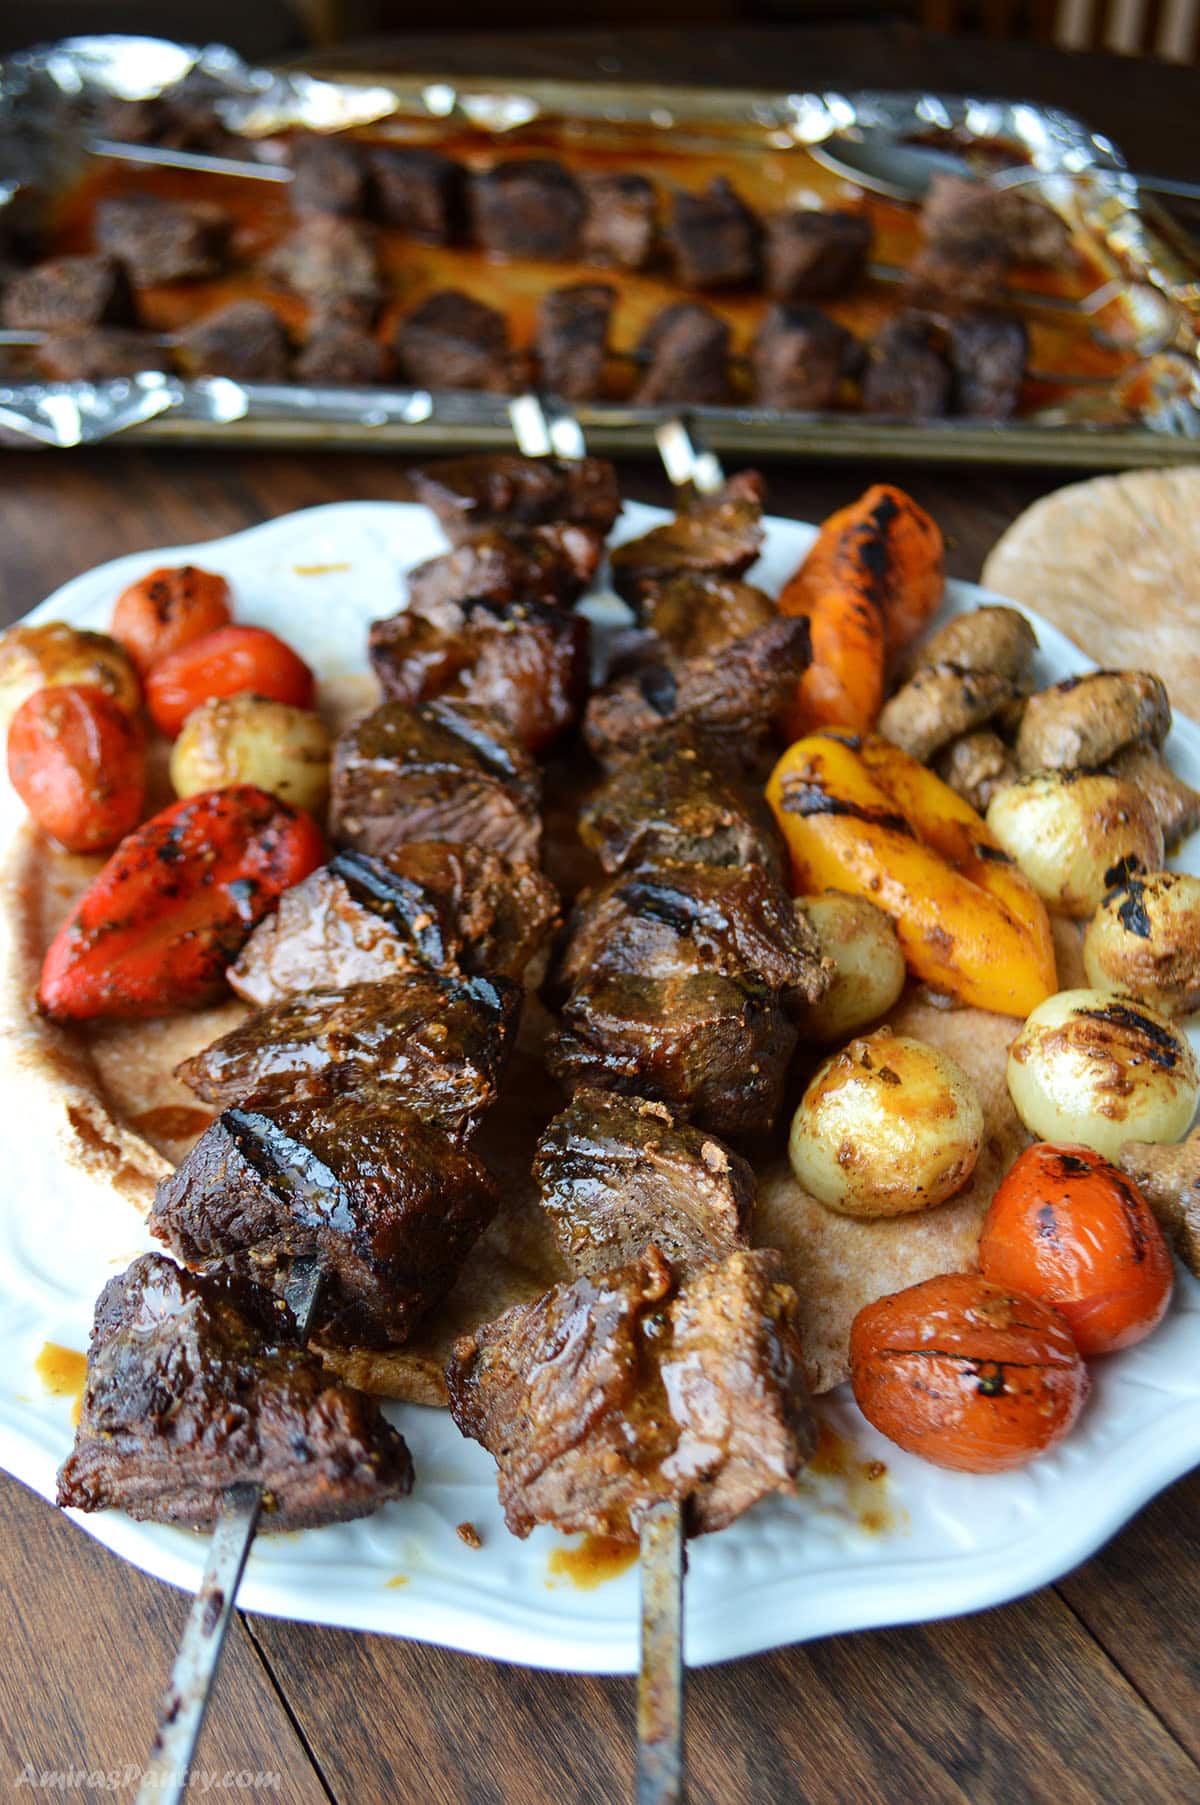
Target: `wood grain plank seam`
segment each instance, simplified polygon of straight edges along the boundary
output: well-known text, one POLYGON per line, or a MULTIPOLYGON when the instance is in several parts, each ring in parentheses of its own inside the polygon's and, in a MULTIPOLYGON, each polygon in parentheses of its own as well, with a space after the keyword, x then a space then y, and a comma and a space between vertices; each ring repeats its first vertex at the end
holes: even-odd
POLYGON ((1200 1764, 1190 1750, 1179 1738, 1170 1724, 1145 1694, 1134 1676, 1065 1594, 1056 1583, 1050 1588, 1087 1636, 1093 1641, 1103 1657, 1115 1671, 1147 1712, 1200 1776, 1200 1764))
POLYGON ((341 1804, 308 1737, 264 1646, 257 1635, 251 1617, 240 1610, 237 1614, 255 1653, 306 1758, 309 1762, 318 1783, 331 1805, 341 1804))

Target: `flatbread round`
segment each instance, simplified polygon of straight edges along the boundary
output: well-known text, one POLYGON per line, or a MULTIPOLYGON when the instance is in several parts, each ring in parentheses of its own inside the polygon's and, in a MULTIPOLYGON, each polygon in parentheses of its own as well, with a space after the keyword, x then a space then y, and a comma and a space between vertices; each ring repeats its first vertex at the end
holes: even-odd
POLYGON ((1159 471, 1137 471, 1070 485, 1036 502, 1002 535, 983 566, 982 581, 987 587, 1036 609, 1103 667, 1153 670, 1167 684, 1174 706, 1196 719, 1200 711, 1200 464, 1159 471))

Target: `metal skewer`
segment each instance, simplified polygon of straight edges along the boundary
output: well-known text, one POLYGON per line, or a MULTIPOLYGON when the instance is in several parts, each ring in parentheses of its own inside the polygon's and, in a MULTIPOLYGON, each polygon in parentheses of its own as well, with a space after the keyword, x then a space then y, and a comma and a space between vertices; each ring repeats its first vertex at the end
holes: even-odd
MULTIPOLYGON (((178 1805, 184 1797, 244 1570, 264 1506, 261 1486, 243 1482, 229 1488, 222 1513, 212 1534, 205 1569, 187 1619, 166 1691, 160 1703, 153 1746, 136 1794, 136 1805, 178 1805)), ((296 1261, 287 1297, 299 1342, 308 1340, 324 1277, 315 1260, 296 1261)))

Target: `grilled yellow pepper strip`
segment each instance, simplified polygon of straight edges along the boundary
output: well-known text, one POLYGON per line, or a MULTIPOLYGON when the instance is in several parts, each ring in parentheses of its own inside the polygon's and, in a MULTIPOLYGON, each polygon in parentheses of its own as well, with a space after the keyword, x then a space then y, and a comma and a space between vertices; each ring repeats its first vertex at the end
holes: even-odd
POLYGON ((829 730, 804 737, 786 750, 769 779, 766 795, 788 844, 797 892, 810 895, 830 887, 866 896, 892 916, 910 969, 928 983, 984 1010, 1024 1017, 1057 987, 1049 919, 1039 898, 970 807, 926 768, 883 739, 829 730))

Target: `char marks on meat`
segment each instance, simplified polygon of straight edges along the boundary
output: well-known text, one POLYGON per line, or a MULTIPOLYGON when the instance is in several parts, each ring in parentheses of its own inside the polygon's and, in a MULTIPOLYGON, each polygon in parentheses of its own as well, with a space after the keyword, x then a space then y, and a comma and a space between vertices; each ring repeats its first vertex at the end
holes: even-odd
POLYGON ((278 382, 287 380, 290 360, 288 337, 280 320, 272 308, 262 302, 245 300, 232 302, 184 329, 177 337, 179 363, 190 373, 223 375, 239 381, 278 382))
POLYGON ((770 298, 791 306, 801 302, 842 294, 860 280, 865 272, 873 235, 868 216, 840 210, 795 210, 775 212, 767 217, 764 251, 764 286, 770 298))
POLYGON ((626 269, 641 269, 648 263, 655 248, 657 217, 657 203, 653 186, 645 177, 635 173, 614 172, 592 177, 586 181, 584 190, 586 210, 583 229, 583 254, 588 262, 613 265, 626 269))
POLYGON ((55 257, 15 274, 4 289, 0 315, 0 323, 7 329, 21 331, 74 332, 102 325, 130 325, 134 319, 133 298, 124 266, 112 255, 55 257))
POLYGON ((558 900, 552 885, 535 867, 471 846, 420 842, 399 847, 379 860, 359 852, 345 851, 284 894, 277 912, 259 924, 226 977, 238 996, 260 1006, 313 989, 328 990, 421 970, 480 975, 495 974, 519 980, 557 921, 558 900))
POLYGON ((473 454, 445 460, 412 470, 410 478, 415 497, 433 510, 452 543, 459 544, 484 528, 505 530, 563 521, 591 527, 603 537, 610 531, 621 508, 615 469, 609 460, 589 457, 576 460, 525 457, 515 453, 473 454))
POLYGON ((520 1017, 521 990, 507 979, 412 972, 389 979, 291 995, 258 1010, 240 1025, 179 1066, 177 1075, 201 1098, 222 1108, 247 1102, 262 1104, 369 1092, 380 1108, 402 1106, 440 1124, 454 1134, 469 1134, 494 1101, 520 1017))
POLYGON ((666 230, 678 280, 687 288, 700 289, 745 285, 755 280, 759 272, 762 227, 756 215, 749 209, 724 177, 715 177, 701 194, 680 190, 673 198, 666 230))
POLYGON ((382 857, 407 842, 434 840, 475 847, 536 864, 541 833, 539 776, 533 760, 507 728, 488 711, 468 703, 439 700, 414 706, 387 702, 349 728, 335 744, 331 777, 331 833, 339 844, 382 857))
POLYGON ((1023 321, 1010 315, 980 315, 952 319, 948 335, 948 355, 953 376, 955 407, 960 414, 995 419, 1009 419, 1017 410, 1028 357, 1028 334, 1023 321))
POLYGON ((585 805, 579 817, 579 838, 609 874, 665 860, 724 866, 757 865, 778 878, 783 867, 779 833, 759 790, 744 789, 709 768, 695 742, 665 733, 651 741, 613 771, 585 805))
POLYGON ((447 1294, 464 1259, 494 1213, 499 1198, 487 1171, 471 1152, 421 1116, 374 1093, 228 1109, 208 1128, 177 1170, 159 1184, 150 1227, 188 1265, 254 1282, 284 1297, 293 1279, 295 1260, 317 1260, 322 1277, 311 1338, 343 1346, 383 1346, 405 1342, 420 1318, 447 1294))
POLYGON ((231 220, 224 210, 209 203, 172 201, 143 191, 103 199, 95 209, 93 232, 97 248, 120 259, 138 287, 213 277, 220 272, 226 251, 231 220))
POLYGON ((842 378, 853 362, 857 344, 850 333, 817 309, 803 305, 779 304, 769 309, 750 348, 750 357, 755 396, 760 405, 785 411, 810 411, 828 408, 837 400, 842 378))
POLYGON ((951 392, 951 372, 932 324, 916 314, 900 314, 883 326, 868 345, 867 365, 862 381, 862 402, 868 412, 905 417, 938 417, 947 413, 951 392))
POLYGON ((969 249, 985 236, 1002 244, 1007 259, 1058 266, 1071 257, 1071 233, 1062 219, 1049 207, 1014 188, 1003 189, 975 178, 942 171, 933 174, 921 212, 921 230, 926 243, 941 248, 969 249))
POLYGON ((609 324, 618 293, 608 283, 582 282, 551 290, 543 296, 538 306, 535 347, 543 387, 565 400, 588 400, 601 391, 608 349, 609 324))
POLYGON ((509 1529, 523 1537, 539 1522, 636 1541, 644 1514, 663 1499, 682 1502, 693 1533, 719 1530, 770 1491, 787 1488, 812 1447, 813 1435, 794 1321, 796 1301, 773 1251, 736 1251, 720 1263, 682 1280, 654 1246, 628 1265, 562 1285, 458 1342, 447 1375, 453 1416, 463 1432, 482 1443, 498 1459, 500 1495, 509 1529))
POLYGON ((444 244, 461 235, 465 213, 465 172, 460 164, 431 148, 421 146, 375 145, 367 151, 372 184, 373 212, 382 223, 424 242, 444 244))
POLYGON ((502 313, 464 292, 443 289, 432 294, 397 326, 394 344, 401 373, 413 382, 435 390, 458 389, 504 391, 511 386, 510 347, 507 321, 502 313))
POLYGON ((387 375, 388 355, 384 347, 370 331, 353 322, 334 319, 315 327, 309 334, 295 361, 295 374, 298 380, 316 385, 350 386, 377 383, 387 375))
POLYGON ((778 995, 759 981, 704 973, 657 978, 626 974, 579 983, 564 1005, 560 1029, 549 1039, 546 1064, 569 1091, 585 1086, 662 1101, 714 1132, 740 1138, 768 1133, 782 1103, 788 1063, 797 1041, 778 995))
POLYGON ((593 527, 555 521, 545 525, 508 530, 483 529, 466 541, 414 568, 408 575, 408 606, 432 619, 453 623, 453 611, 441 616, 442 607, 480 598, 500 603, 535 600, 571 606, 592 582, 603 555, 603 538, 593 527))
POLYGON ((637 610, 647 589, 655 589, 682 572, 701 572, 740 578, 757 557, 763 543, 762 515, 766 484, 756 471, 743 471, 727 481, 718 493, 698 499, 693 506, 645 534, 614 548, 610 556, 612 579, 618 594, 637 610))
POLYGON ((330 1379, 319 1359, 286 1339, 281 1310, 266 1294, 228 1281, 186 1272, 162 1255, 147 1253, 107 1284, 97 1304, 82 1411, 74 1449, 58 1475, 58 1505, 90 1511, 118 1507, 137 1519, 212 1529, 225 1507, 228 1487, 245 1482, 262 1487, 265 1529, 286 1530, 352 1519, 412 1490, 412 1465, 403 1439, 388 1425, 375 1400, 330 1379))
POLYGON ((298 214, 361 215, 366 211, 366 168, 363 145, 339 136, 306 134, 293 141, 288 152, 292 175, 288 195, 290 207, 298 214))
POLYGON ((639 343, 638 355, 646 366, 632 397, 633 405, 648 406, 670 403, 720 406, 731 400, 729 369, 731 334, 729 324, 700 302, 676 302, 664 307, 650 322, 639 343))
POLYGON ((676 1120, 665 1104, 582 1088, 542 1134, 533 1168, 542 1203, 552 1221, 559 1246, 572 1273, 598 1273, 638 1257, 653 1241, 676 1268, 685 1270, 721 1258, 746 1243, 755 1194, 755 1175, 747 1162, 712 1136, 676 1120))
POLYGON ((270 253, 265 266, 270 275, 315 306, 325 306, 347 296, 369 306, 377 304, 382 294, 376 230, 368 222, 321 213, 304 216, 270 253))
POLYGON ((488 255, 504 259, 529 258, 572 262, 579 254, 585 207, 580 185, 564 166, 550 158, 507 159, 470 178, 468 194, 474 238, 488 255))

